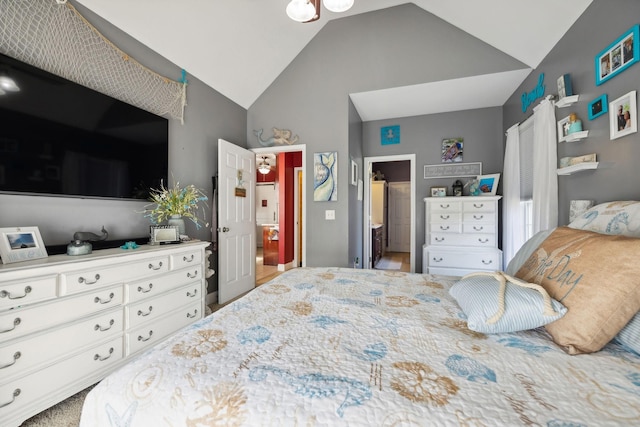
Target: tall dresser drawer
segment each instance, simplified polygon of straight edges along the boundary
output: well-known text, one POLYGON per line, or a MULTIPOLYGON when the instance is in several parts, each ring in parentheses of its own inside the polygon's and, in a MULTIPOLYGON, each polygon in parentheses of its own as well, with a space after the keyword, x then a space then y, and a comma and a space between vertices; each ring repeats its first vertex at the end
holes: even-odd
POLYGON ((195 283, 182 287, 153 298, 141 301, 135 304, 130 304, 125 307, 126 329, 134 328, 163 315, 170 311, 172 308, 187 304, 194 300, 198 300, 202 298, 201 291, 202 286, 200 282, 195 283))
POLYGON ((497 247, 496 234, 457 234, 435 233, 431 233, 429 244, 436 246, 462 246, 485 247, 497 247))
POLYGON ((465 212, 463 216, 463 221, 465 224, 472 223, 496 223, 496 214, 491 212, 472 212, 474 213, 465 212))
POLYGON ((65 295, 89 290, 106 285, 118 283, 122 283, 131 279, 140 278, 151 275, 168 271, 169 265, 168 257, 161 257, 152 259, 125 264, 105 267, 101 267, 75 272, 61 274, 61 294, 65 295))
POLYGON ((479 223, 471 224, 465 223, 462 227, 463 233, 467 233, 472 234, 477 233, 496 234, 496 229, 494 223, 479 223))
POLYGON ((0 314, 0 342, 19 337, 40 330, 44 330, 75 319, 117 306, 121 305, 123 300, 123 292, 122 285, 110 288, 102 289, 69 298, 56 300, 50 303, 45 303, 13 310, 0 314))
POLYGON ((496 212, 496 204, 492 202, 486 202, 477 200, 475 201, 463 201, 463 210, 465 213, 482 212, 496 212))
POLYGON ((201 264, 197 264, 190 267, 178 271, 165 274, 134 282, 126 286, 127 292, 127 302, 136 302, 159 294, 188 282, 202 278, 202 268, 201 264))
POLYGON ((429 211, 431 214, 449 212, 449 213, 454 212, 458 212, 458 213, 462 211, 462 202, 457 200, 455 201, 448 200, 446 201, 434 201, 429 204, 429 211))
POLYGON ((170 256, 171 264, 171 269, 177 269, 185 267, 192 265, 196 265, 201 263, 202 259, 202 251, 198 250, 193 250, 195 251, 191 251, 178 254, 173 254, 170 256))
POLYGON ((473 251, 461 253, 454 251, 450 251, 428 250, 426 259, 429 268, 433 267, 444 268, 457 268, 478 271, 488 270, 491 271, 500 270, 501 259, 501 253, 499 250, 491 251, 473 251))
POLYGON ((74 349, 81 348, 106 339, 115 334, 123 334, 123 313, 122 308, 117 308, 74 324, 44 333, 32 334, 20 340, 15 340, 0 346, 0 383, 14 375, 21 375, 36 367, 54 362, 66 354, 72 353, 74 349))
POLYGON ((11 307, 20 306, 55 298, 57 295, 57 275, 49 275, 51 276, 38 277, 22 280, 9 281, 5 283, 0 284, 0 310, 11 307))

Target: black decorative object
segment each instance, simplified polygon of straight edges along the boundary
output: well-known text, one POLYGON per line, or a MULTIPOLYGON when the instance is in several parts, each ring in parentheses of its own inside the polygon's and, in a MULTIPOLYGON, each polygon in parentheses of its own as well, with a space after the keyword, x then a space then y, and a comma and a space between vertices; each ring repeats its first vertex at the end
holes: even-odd
POLYGON ((452 186, 452 194, 455 196, 462 196, 463 188, 463 184, 460 180, 456 180, 452 186))

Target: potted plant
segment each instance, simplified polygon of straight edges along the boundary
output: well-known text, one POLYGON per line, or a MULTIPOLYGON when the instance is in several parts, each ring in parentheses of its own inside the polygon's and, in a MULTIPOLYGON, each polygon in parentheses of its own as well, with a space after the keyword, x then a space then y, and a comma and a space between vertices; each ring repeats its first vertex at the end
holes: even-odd
POLYGON ((208 198, 203 192, 192 184, 182 188, 177 181, 173 187, 165 187, 161 181, 161 189, 151 189, 149 201, 153 202, 146 206, 144 213, 150 219, 153 224, 159 224, 165 221, 170 225, 178 225, 180 235, 185 235, 184 219, 186 218, 194 223, 198 229, 202 226, 201 223, 208 225, 203 219, 204 215, 204 208, 201 208, 202 219, 198 215, 198 206, 201 201, 205 206, 208 198))

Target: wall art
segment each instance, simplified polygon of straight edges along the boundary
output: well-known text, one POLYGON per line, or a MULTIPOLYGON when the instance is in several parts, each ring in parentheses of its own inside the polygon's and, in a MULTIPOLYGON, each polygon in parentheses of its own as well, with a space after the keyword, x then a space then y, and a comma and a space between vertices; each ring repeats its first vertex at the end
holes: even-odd
POLYGON ((638 42, 640 25, 635 25, 595 56, 595 81, 596 85, 600 85, 606 81, 620 73, 638 61, 640 56, 640 51, 638 42))
POLYGON ((608 103, 607 94, 603 94, 590 102, 588 106, 588 117, 590 121, 608 112, 608 103))
POLYGON ((398 144, 400 143, 400 127, 398 124, 393 126, 389 126, 381 127, 381 145, 385 145, 398 144))
POLYGON ((314 153, 314 201, 337 201, 337 171, 338 167, 337 160, 337 151, 332 152, 314 153))
POLYGON ((610 139, 612 140, 637 132, 637 120, 636 95, 636 91, 632 91, 609 103, 610 133, 610 139))
POLYGON ((451 138, 449 139, 444 139, 442 142, 442 148, 441 159, 443 163, 462 162, 463 158, 463 150, 464 138, 451 138))

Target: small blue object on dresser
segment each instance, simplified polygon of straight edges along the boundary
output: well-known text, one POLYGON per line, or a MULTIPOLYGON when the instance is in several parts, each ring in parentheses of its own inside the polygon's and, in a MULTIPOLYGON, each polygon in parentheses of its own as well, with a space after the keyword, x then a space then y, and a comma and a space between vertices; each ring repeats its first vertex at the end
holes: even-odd
POLYGON ((125 242, 120 248, 125 250, 132 249, 136 249, 139 247, 135 241, 127 241, 129 242, 125 242))

